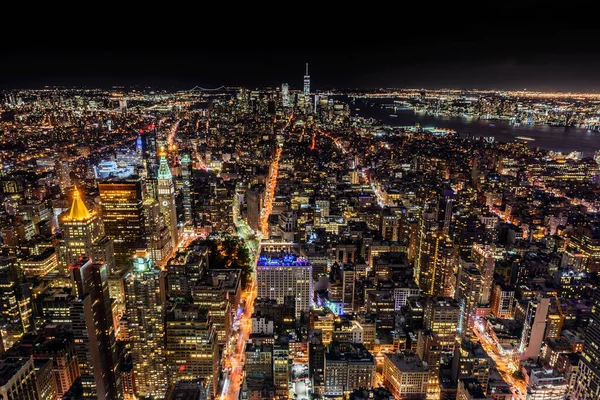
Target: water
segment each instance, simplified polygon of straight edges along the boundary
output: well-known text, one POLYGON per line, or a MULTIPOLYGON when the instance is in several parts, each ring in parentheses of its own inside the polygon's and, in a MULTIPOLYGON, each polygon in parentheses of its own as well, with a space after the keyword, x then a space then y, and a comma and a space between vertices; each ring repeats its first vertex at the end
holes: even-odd
MULTIPOLYGON (((418 122, 422 127, 435 127, 455 130, 460 135, 484 137, 493 136, 495 140, 504 142, 515 141, 517 136, 529 137, 536 140, 530 142, 531 147, 539 147, 543 149, 568 153, 572 151, 582 151, 585 156, 592 157, 595 150, 600 150, 600 132, 589 131, 585 129, 569 127, 559 127, 544 125, 512 125, 508 121, 490 120, 484 120, 475 118, 467 119, 458 117, 442 116, 436 116, 429 114, 417 113, 412 110, 398 110, 394 113, 393 109, 387 108, 382 108, 377 105, 371 105, 375 101, 357 99, 355 103, 351 103, 352 112, 364 117, 371 117, 381 121, 385 124, 395 126, 411 126, 418 122), (390 114, 396 114, 398 117, 390 117, 390 114), (360 110, 356 111, 357 106, 360 110)), ((388 99, 385 103, 392 103, 388 99)))

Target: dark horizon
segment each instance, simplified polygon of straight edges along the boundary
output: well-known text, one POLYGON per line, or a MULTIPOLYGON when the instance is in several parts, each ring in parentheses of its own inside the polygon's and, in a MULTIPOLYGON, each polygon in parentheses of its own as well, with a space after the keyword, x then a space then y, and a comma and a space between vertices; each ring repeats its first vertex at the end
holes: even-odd
POLYGON ((365 24, 358 28, 323 25, 323 30, 308 31, 299 41, 295 36, 286 37, 272 28, 256 28, 246 41, 239 32, 234 42, 216 33, 198 39, 182 33, 172 40, 165 36, 158 39, 146 38, 138 44, 130 39, 102 46, 100 41, 74 42, 68 46, 59 46, 50 37, 42 48, 39 44, 6 46, 0 54, 0 88, 41 88, 45 86, 86 86, 90 87, 141 86, 184 89, 199 86, 211 88, 220 86, 275 87, 286 81, 294 89, 301 89, 305 62, 310 64, 311 85, 313 89, 351 88, 372 89, 378 88, 477 89, 593 92, 600 91, 600 49, 596 43, 599 28, 591 28, 571 19, 555 21, 548 15, 560 15, 563 9, 551 5, 542 9, 533 4, 520 6, 517 12, 508 8, 461 18, 449 14, 447 18, 429 18, 404 21, 397 27, 389 23, 383 27, 365 17, 365 24))

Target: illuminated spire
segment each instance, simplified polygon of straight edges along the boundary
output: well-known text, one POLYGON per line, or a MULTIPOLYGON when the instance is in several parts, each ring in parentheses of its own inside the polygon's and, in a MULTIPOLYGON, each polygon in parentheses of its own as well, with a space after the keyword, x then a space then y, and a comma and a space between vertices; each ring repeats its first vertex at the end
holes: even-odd
POLYGON ((85 220, 89 219, 92 215, 88 210, 81 198, 78 189, 75 187, 73 194, 73 202, 69 214, 69 219, 74 220, 85 220))
POLYGON ((157 177, 159 179, 172 179, 172 175, 169 168, 168 163, 164 154, 163 153, 160 157, 160 162, 157 177))

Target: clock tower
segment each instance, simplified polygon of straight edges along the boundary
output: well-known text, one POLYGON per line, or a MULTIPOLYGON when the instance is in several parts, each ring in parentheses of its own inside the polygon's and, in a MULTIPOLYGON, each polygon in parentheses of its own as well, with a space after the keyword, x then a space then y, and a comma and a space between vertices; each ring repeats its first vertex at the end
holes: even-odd
POLYGON ((160 157, 160 162, 157 176, 158 198, 161 213, 165 220, 165 224, 169 230, 173 245, 173 249, 177 247, 178 240, 177 217, 174 192, 175 194, 173 179, 167 161, 163 152, 160 157))

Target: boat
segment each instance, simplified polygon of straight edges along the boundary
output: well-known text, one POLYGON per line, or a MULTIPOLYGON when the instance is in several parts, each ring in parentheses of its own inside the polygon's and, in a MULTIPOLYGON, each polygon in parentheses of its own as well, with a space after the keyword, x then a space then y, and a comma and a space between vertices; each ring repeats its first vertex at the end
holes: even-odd
POLYGON ((388 116, 396 118, 397 117, 399 117, 395 114, 391 114, 388 116))
POLYGON ((535 139, 530 137, 522 136, 517 136, 515 139, 526 141, 535 141, 535 139))

